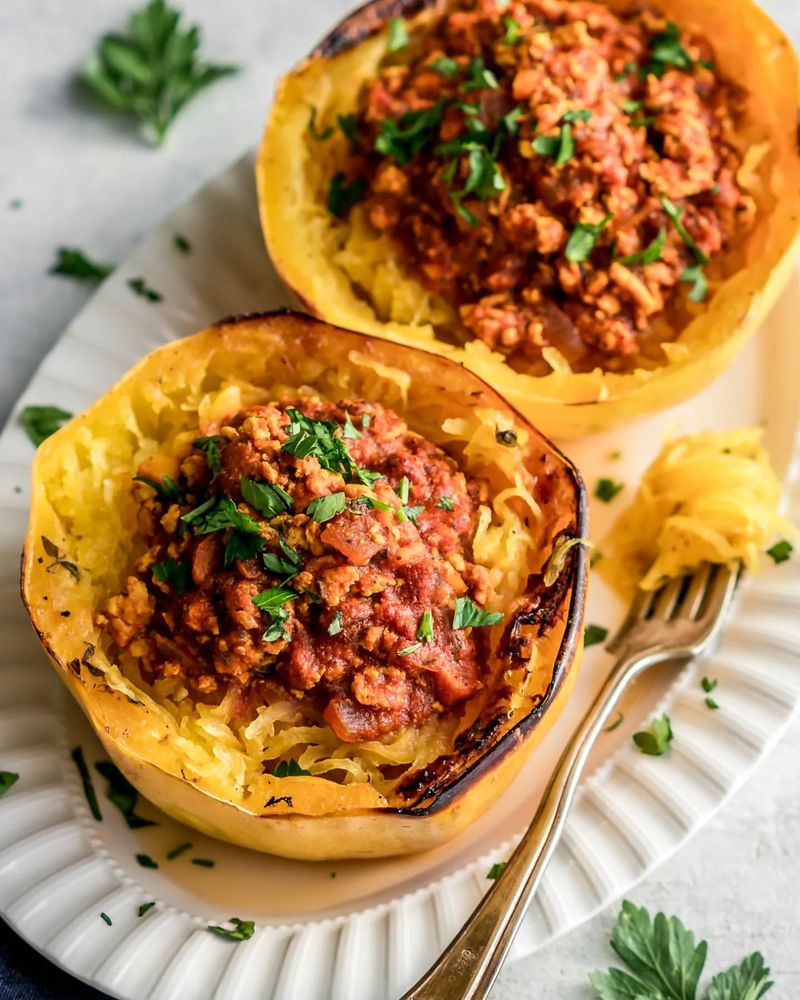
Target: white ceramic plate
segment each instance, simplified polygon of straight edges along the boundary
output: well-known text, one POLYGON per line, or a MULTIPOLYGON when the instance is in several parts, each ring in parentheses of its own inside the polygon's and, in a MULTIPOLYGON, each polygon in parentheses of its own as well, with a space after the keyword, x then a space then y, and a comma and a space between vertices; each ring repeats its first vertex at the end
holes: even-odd
MULTIPOLYGON (((90 766, 102 756, 90 729, 66 696, 31 634, 18 598, 18 560, 26 522, 32 448, 14 418, 0 438, 0 630, 4 653, 0 668, 0 769, 20 772, 20 780, 0 801, 0 912, 15 929, 54 963, 115 997, 161 1000, 391 1000, 402 993, 445 946, 487 887, 486 872, 529 818, 560 747, 594 693, 609 663, 600 646, 589 649, 571 704, 511 789, 474 826, 451 845, 420 856, 371 862, 301 863, 267 857, 212 840, 180 826, 143 802, 139 810, 160 825, 132 832, 98 787, 104 819, 98 824, 89 813, 69 750, 81 743, 90 766), (231 944, 204 929, 233 915, 255 921, 259 930, 247 943, 231 944), (174 861, 164 860, 168 850, 188 840, 194 848, 174 861), (157 871, 140 867, 134 859, 141 851, 160 861, 157 871), (211 858, 214 868, 195 867, 192 857, 211 858), (153 899, 157 905, 140 919, 137 907, 153 899)), ((623 707, 627 722, 602 738, 563 839, 516 943, 516 955, 529 954, 624 892, 707 820, 782 732, 800 695, 800 565, 794 560, 746 582, 723 644, 710 663, 641 680, 623 707), (668 756, 650 759, 633 750, 630 734, 665 708, 671 716, 676 739, 668 756), (697 680, 702 672, 718 677, 719 712, 709 712, 697 680)), ((289 304, 265 257, 258 225, 249 156, 201 190, 132 255, 100 289, 45 360, 19 403, 55 404, 76 412, 88 405, 147 350, 226 315, 289 304), (133 295, 126 282, 140 275, 165 297, 158 305, 133 295), (181 254, 173 242, 178 232, 191 242, 191 254, 181 254)), ((716 385, 689 403, 630 427, 567 445, 591 488, 599 476, 610 475, 629 484, 617 500, 593 510, 593 537, 601 538, 671 425, 683 430, 764 422, 773 460, 786 474, 789 513, 800 513, 800 461, 796 456, 798 343, 788 296, 742 359, 716 385)), ((601 582, 593 581, 587 621, 613 627, 623 610, 601 582)))

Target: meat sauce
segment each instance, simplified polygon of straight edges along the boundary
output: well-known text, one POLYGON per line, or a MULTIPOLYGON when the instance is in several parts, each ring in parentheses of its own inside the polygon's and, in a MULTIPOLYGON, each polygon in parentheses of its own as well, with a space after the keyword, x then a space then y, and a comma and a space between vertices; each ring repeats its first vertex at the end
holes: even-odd
POLYGON ((457 305, 464 331, 506 355, 514 367, 546 374, 543 348, 556 348, 575 370, 622 370, 663 357, 659 345, 690 318, 691 309, 708 295, 705 266, 751 224, 755 203, 736 183, 741 156, 734 129, 742 95, 715 72, 710 44, 646 8, 617 14, 602 4, 577 0, 457 0, 422 38, 412 37, 410 48, 387 56, 377 76, 363 85, 349 176, 363 188, 365 212, 373 228, 396 239, 410 270, 430 289, 457 305))
POLYGON ((486 568, 473 562, 471 550, 478 505, 486 496, 486 483, 464 475, 455 461, 382 406, 357 400, 338 403, 304 398, 244 409, 211 437, 199 437, 169 476, 147 475, 154 463, 147 462, 136 485, 139 533, 146 547, 121 593, 111 598, 97 621, 115 645, 137 657, 145 679, 181 678, 195 698, 214 701, 236 684, 244 712, 279 698, 295 697, 346 742, 372 740, 455 707, 479 689, 485 660, 484 629, 464 626, 457 607, 467 605, 476 614, 493 597, 486 568))

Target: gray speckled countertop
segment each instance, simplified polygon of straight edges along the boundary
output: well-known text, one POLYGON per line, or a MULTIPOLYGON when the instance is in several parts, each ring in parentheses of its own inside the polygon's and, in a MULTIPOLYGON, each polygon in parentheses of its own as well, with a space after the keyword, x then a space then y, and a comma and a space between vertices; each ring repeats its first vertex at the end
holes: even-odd
MULTIPOLYGON (((182 0, 181 7, 204 26, 209 55, 218 61, 241 63, 242 74, 213 88, 184 113, 161 151, 153 151, 116 120, 88 110, 71 85, 71 76, 98 34, 119 25, 133 1, 125 0, 4 0, 0 6, 0 64, 4 69, 0 98, 0 413, 4 417, 39 361, 90 292, 84 286, 46 276, 58 244, 78 244, 100 260, 116 261, 187 195, 258 140, 275 81, 351 5, 349 0, 182 0)), ((636 902, 679 914, 688 925, 710 939, 709 968, 719 969, 758 947, 763 952, 778 982, 772 994, 777 1000, 800 998, 800 725, 796 724, 750 781, 699 835, 631 894, 636 902)), ((587 972, 611 962, 608 936, 616 905, 567 936, 502 972, 493 999, 588 1000, 587 972)), ((800 48, 800 1, 762 0, 764 4, 800 48)))

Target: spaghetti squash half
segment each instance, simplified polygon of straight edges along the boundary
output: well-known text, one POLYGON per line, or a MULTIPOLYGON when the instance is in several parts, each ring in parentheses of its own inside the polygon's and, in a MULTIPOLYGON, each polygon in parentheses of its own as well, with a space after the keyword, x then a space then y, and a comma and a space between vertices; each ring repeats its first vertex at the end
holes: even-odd
POLYGON ((787 38, 751 0, 661 0, 656 9, 614 0, 373 0, 347 18, 280 83, 256 167, 262 228, 276 269, 309 310, 335 323, 441 353, 476 371, 545 432, 559 437, 584 433, 675 403, 703 387, 723 371, 761 322, 789 277, 800 225, 800 158, 797 139, 799 64, 787 38))
POLYGON ((35 630, 114 762, 142 793, 167 813, 212 835, 266 852, 311 859, 395 854, 419 850, 446 840, 491 805, 558 713, 576 674, 586 577, 584 492, 577 471, 541 434, 476 376, 442 357, 332 327, 300 314, 276 313, 225 322, 151 353, 88 410, 42 444, 35 459, 30 525, 23 558, 23 594, 35 630))

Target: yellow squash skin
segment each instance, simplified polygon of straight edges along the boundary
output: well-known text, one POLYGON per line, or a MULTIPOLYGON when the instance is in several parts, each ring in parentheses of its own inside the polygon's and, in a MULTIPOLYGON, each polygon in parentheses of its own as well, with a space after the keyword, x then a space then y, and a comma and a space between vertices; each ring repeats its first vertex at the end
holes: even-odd
MULTIPOLYGON (((549 477, 562 524, 572 536, 586 536, 585 496, 579 476, 567 459, 473 374, 441 357, 336 328, 306 316, 284 312, 224 322, 148 355, 90 408, 41 445, 34 463, 31 514, 22 563, 22 592, 33 626, 58 673, 82 708, 110 757, 140 792, 168 814, 208 834, 257 850, 302 859, 382 856, 425 850, 449 839, 490 808, 557 717, 574 683, 580 651, 587 567, 584 546, 573 546, 556 583, 543 593, 551 602, 521 604, 528 610, 546 607, 545 626, 525 676, 526 694, 509 718, 503 713, 496 738, 450 755, 437 783, 421 781, 417 798, 385 798, 368 783, 339 784, 319 777, 281 778, 261 774, 245 794, 244 783, 222 783, 207 767, 171 715, 109 657, 105 637, 94 624, 97 611, 129 571, 134 543, 136 506, 131 494, 131 478, 142 459, 159 452, 183 430, 196 428, 198 399, 216 398, 230 386, 243 387, 243 404, 288 387, 304 386, 325 394, 346 387, 395 408, 420 432, 434 434, 444 418, 488 412, 517 429, 525 465, 549 477), (41 542, 43 535, 81 568, 79 581, 54 563, 41 542), (399 385, 381 373, 390 369, 407 379, 399 385)), ((551 513, 544 509, 541 530, 547 538, 551 513)), ((496 701, 506 710, 511 701, 496 701)))
MULTIPOLYGON (((317 108, 317 122, 327 124, 354 110, 361 83, 372 75, 385 52, 388 18, 405 14, 411 30, 424 26, 442 7, 442 0, 373 0, 337 26, 312 54, 281 81, 261 145, 256 170, 262 228, 271 258, 283 279, 310 311, 334 323, 441 353, 474 370, 545 433, 560 439, 586 434, 674 404, 699 391, 723 372, 758 328, 790 277, 800 229, 800 158, 797 133, 800 76, 796 54, 779 28, 750 0, 660 0, 657 6, 666 17, 712 40, 720 73, 738 83, 747 95, 742 133, 753 156, 749 186, 758 206, 757 222, 735 254, 740 266, 714 290, 713 297, 664 349, 670 362, 654 370, 637 370, 628 374, 557 371, 539 378, 514 371, 501 356, 476 339, 462 348, 437 340, 435 308, 425 290, 412 279, 397 321, 396 290, 405 277, 387 245, 380 265, 386 269, 385 300, 379 306, 358 292, 341 263, 347 224, 333 220, 325 207, 327 185, 346 149, 346 139, 338 134, 326 142, 313 142, 308 129, 310 106, 317 108), (415 317, 408 312, 413 302, 424 303, 415 317)), ((628 7, 624 0, 605 0, 612 9, 628 7)))

